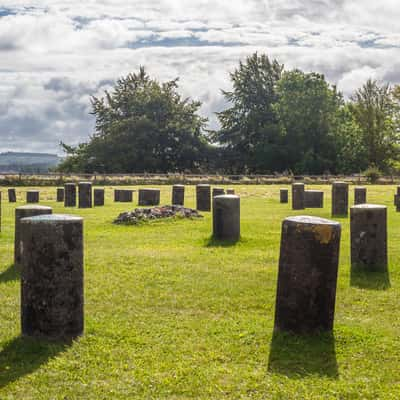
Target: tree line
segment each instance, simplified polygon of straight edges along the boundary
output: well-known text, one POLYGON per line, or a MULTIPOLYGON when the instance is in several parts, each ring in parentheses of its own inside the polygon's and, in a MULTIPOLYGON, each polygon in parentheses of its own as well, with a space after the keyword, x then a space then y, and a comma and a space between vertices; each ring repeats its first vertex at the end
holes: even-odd
POLYGON ((400 157, 399 139, 400 129, 400 85, 392 86, 370 79, 347 100, 323 75, 315 72, 306 73, 298 69, 286 70, 283 65, 264 54, 255 53, 242 62, 229 74, 232 87, 231 91, 221 91, 229 106, 217 115, 220 127, 216 130, 206 129, 207 120, 198 114, 202 103, 181 96, 178 91, 178 79, 161 83, 149 76, 142 66, 138 72, 119 79, 111 92, 105 91, 104 97, 92 97, 92 113, 95 118, 95 130, 87 142, 74 146, 60 143, 67 155, 59 167, 59 171, 74 172, 128 173, 151 172, 201 172, 242 173, 347 174, 368 170, 377 170, 387 173, 398 170, 400 157))

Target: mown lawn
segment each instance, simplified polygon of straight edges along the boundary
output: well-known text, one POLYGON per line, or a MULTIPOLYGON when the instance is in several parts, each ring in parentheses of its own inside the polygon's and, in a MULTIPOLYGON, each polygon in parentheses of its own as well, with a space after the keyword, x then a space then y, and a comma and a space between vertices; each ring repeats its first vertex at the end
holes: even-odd
MULTIPOLYGON (((234 246, 218 245, 210 241, 211 215, 204 212, 205 219, 168 221, 140 226, 116 226, 111 223, 119 212, 134 208, 137 201, 137 192, 133 204, 112 203, 112 189, 107 187, 107 205, 102 208, 66 211, 85 217, 85 335, 71 345, 51 344, 20 338, 19 279, 12 270, 14 206, 5 201, 6 191, 3 187, 3 216, 0 246, 0 399, 295 399, 400 399, 400 213, 396 213, 393 204, 394 186, 368 186, 368 202, 388 205, 389 235, 390 288, 383 291, 384 283, 379 276, 350 278, 348 218, 339 219, 342 225, 341 260, 338 285, 334 334, 310 338, 273 335, 274 309, 281 221, 286 216, 300 214, 279 203, 279 186, 236 186, 236 190, 241 196, 242 240, 234 246)), ((54 212, 66 212, 61 204, 55 202, 55 188, 41 188, 42 204, 54 206, 54 212)), ((307 210, 303 213, 330 218, 330 188, 324 185, 326 207, 322 210, 307 210)), ((194 187, 187 187, 186 206, 194 207, 194 187)), ((170 203, 170 186, 162 187, 162 203, 170 203)), ((26 189, 18 189, 19 205, 24 203, 20 192, 26 189)), ((350 198, 353 203, 353 187, 350 198)))

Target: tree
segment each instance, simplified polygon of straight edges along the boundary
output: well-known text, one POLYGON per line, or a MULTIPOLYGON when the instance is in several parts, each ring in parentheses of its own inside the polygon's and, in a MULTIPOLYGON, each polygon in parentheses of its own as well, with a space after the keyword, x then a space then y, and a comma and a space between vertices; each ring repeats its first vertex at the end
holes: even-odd
POLYGON ((209 153, 207 141, 203 131, 206 120, 197 115, 201 103, 183 98, 177 93, 178 79, 162 83, 150 78, 142 66, 137 74, 131 74, 118 80, 112 92, 106 92, 103 98, 92 97, 92 114, 96 117, 95 132, 88 142, 74 147, 62 144, 69 157, 60 166, 60 170, 82 171, 91 172, 95 171, 108 172, 168 172, 198 169, 205 161, 204 156, 209 153))
POLYGON ((230 76, 233 87, 232 91, 222 91, 225 98, 230 104, 229 108, 217 114, 221 127, 213 136, 214 141, 224 147, 226 153, 232 161, 230 169, 239 171, 258 172, 280 168, 280 126, 274 107, 277 100, 276 88, 284 67, 275 60, 271 61, 266 55, 259 55, 255 53, 246 59, 244 63, 240 62, 238 67, 230 76))
POLYGON ((334 172, 336 168, 336 159, 335 136, 339 127, 338 113, 344 103, 342 97, 337 91, 335 87, 328 84, 323 75, 315 73, 305 73, 299 70, 295 70, 282 73, 282 77, 277 86, 277 92, 279 96, 276 106, 277 114, 283 129, 285 152, 285 163, 288 168, 297 173, 304 173, 321 174, 328 170, 334 172))
POLYGON ((366 149, 367 165, 373 165, 384 171, 388 170, 392 161, 398 159, 399 129, 399 110, 396 104, 396 93, 392 91, 388 85, 380 86, 377 81, 369 79, 360 89, 355 92, 351 99, 350 105, 350 109, 353 114, 355 119, 361 130, 362 142, 366 149))

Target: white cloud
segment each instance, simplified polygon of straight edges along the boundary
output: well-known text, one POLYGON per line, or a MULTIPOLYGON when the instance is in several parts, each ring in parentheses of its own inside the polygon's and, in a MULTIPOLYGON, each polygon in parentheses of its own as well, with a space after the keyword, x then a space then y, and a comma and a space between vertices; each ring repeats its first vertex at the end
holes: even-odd
POLYGON ((202 114, 210 118, 210 127, 216 127, 215 112, 226 106, 220 88, 229 88, 229 72, 245 57, 255 51, 264 52, 284 63, 286 67, 321 72, 348 96, 369 77, 396 83, 400 82, 399 63, 394 62, 400 58, 400 8, 395 0, 384 0, 379 3, 368 0, 224 0, 216 2, 205 0, 167 0, 126 2, 121 0, 83 1, 71 0, 33 1, 3 0, 0 5, 0 150, 26 150, 59 151, 58 142, 62 140, 73 144, 87 139, 93 128, 93 118, 89 115, 91 94, 98 95, 116 79, 145 65, 152 76, 160 80, 173 79, 179 75, 182 94, 203 101, 202 114))

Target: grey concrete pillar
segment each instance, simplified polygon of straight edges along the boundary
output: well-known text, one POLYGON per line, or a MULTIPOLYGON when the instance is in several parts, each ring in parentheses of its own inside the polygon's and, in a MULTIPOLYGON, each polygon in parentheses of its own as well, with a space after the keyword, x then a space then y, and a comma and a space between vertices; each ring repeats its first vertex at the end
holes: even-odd
POLYGON ((39 201, 39 191, 34 190, 30 190, 26 192, 26 202, 29 203, 38 203, 39 201))
POLYGON ((57 202, 64 202, 64 188, 57 188, 57 192, 56 199, 57 202))
POLYGON ((225 194, 225 192, 223 188, 213 188, 212 191, 212 197, 223 195, 225 194))
POLYGON ((41 215, 45 215, 52 214, 53 211, 51 207, 36 205, 26 205, 15 208, 15 223, 14 246, 14 264, 17 270, 20 270, 21 258, 21 226, 20 222, 22 218, 26 218, 41 215))
POLYGON ((95 188, 93 191, 94 206, 104 206, 105 192, 105 190, 101 188, 95 188))
POLYGON ((148 206, 159 205, 160 203, 160 191, 159 189, 155 189, 143 188, 144 189, 139 189, 139 197, 138 202, 139 206, 148 206))
POLYGON ((210 211, 211 209, 211 190, 210 185, 206 184, 200 184, 196 186, 196 209, 199 211, 210 211))
POLYGON ((79 190, 79 196, 78 194, 79 200, 79 208, 91 208, 92 206, 92 183, 90 182, 79 182, 78 186, 79 190))
POLYGON ((314 190, 307 190, 304 192, 305 208, 323 208, 323 202, 324 194, 322 191, 314 190))
POLYGON ((288 189, 284 188, 281 188, 280 191, 280 203, 284 204, 287 203, 288 203, 288 189))
POLYGON ((21 219, 22 248, 21 293, 21 316, 22 334, 26 336, 56 340, 72 340, 83 333, 84 323, 83 307, 84 303, 83 290, 83 221, 81 217, 54 214, 21 219))
POLYGON ((351 248, 351 261, 352 267, 358 267, 364 270, 371 271, 378 271, 385 272, 387 269, 387 206, 369 204, 361 204, 350 208, 350 226, 351 248))
POLYGON ((16 192, 15 188, 9 188, 8 191, 8 199, 10 203, 15 203, 16 201, 16 192))
POLYGON ((332 216, 348 216, 348 184, 345 182, 334 182, 332 185, 332 216))
MULTIPOLYGON (((400 201, 397 201, 395 205, 396 205, 396 211, 399 212, 400 212, 400 201)), ((397 194, 396 192, 398 200, 400 199, 400 186, 398 186, 397 189, 397 194)))
POLYGON ((235 194, 235 190, 231 188, 230 188, 226 190, 226 193, 229 195, 234 195, 235 194))
POLYGON ((221 195, 213 197, 213 237, 218 240, 224 240, 237 241, 240 237, 240 197, 233 195, 221 195))
POLYGON ((133 190, 127 189, 120 189, 118 195, 119 202, 132 202, 133 200, 133 190))
POLYGON ((366 197, 367 193, 367 189, 364 187, 355 187, 354 190, 354 204, 356 205, 363 204, 367 203, 366 197))
POLYGON ((64 196, 65 194, 64 202, 64 206, 67 207, 76 207, 76 187, 75 183, 66 183, 64 186, 64 196))
POLYGON ((184 204, 185 185, 173 185, 172 190, 172 205, 179 205, 183 206, 184 204))
POLYGON ((280 252, 278 280, 275 316, 275 330, 290 332, 297 334, 310 334, 322 331, 332 331, 333 327, 340 242, 341 227, 338 222, 316 217, 302 216, 288 217, 283 221, 280 252))
POLYGON ((114 189, 114 202, 119 202, 120 200, 120 189, 114 189))
POLYGON ((292 186, 292 209, 295 210, 301 210, 305 208, 305 196, 304 194, 305 190, 304 183, 293 183, 292 186))

